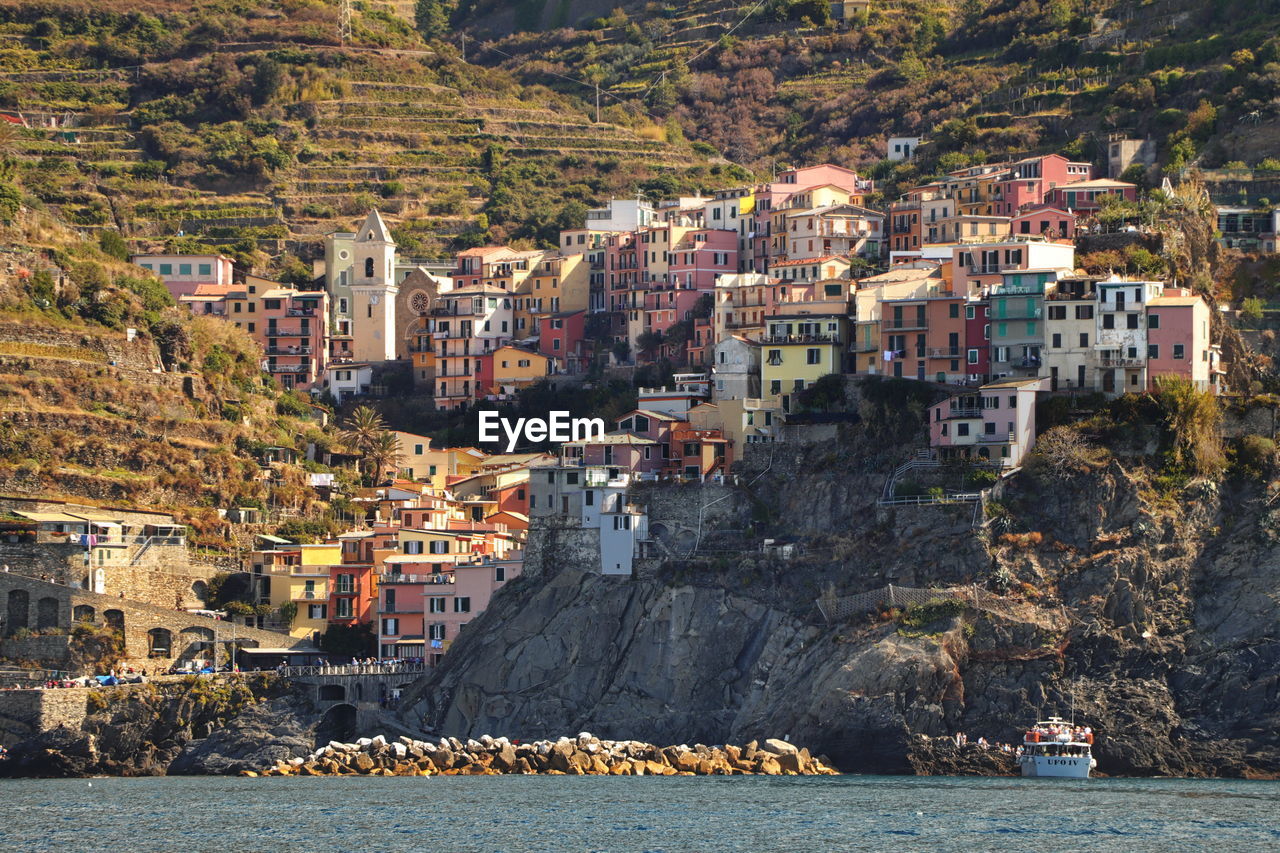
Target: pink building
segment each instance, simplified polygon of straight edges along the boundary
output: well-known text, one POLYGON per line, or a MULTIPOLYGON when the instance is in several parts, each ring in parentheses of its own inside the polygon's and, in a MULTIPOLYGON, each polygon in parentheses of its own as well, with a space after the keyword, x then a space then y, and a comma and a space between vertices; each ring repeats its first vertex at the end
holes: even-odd
POLYGON ((573 311, 554 314, 538 321, 538 351, 542 355, 559 360, 565 367, 566 372, 572 374, 582 372, 590 355, 586 352, 585 329, 585 311, 573 311))
POLYGON ((1106 196, 1118 196, 1129 202, 1137 201, 1137 188, 1134 184, 1108 179, 1096 179, 1059 186, 1046 192, 1045 197, 1046 203, 1057 208, 1070 210, 1078 213, 1096 211, 1101 207, 1101 199, 1106 196))
POLYGON ((610 433, 593 439, 567 442, 561 445, 561 465, 582 466, 599 466, 615 468, 636 473, 656 474, 662 470, 664 464, 659 443, 654 440, 629 433, 610 433))
POLYGON ((748 265, 749 270, 768 272, 770 267, 773 230, 772 219, 773 212, 783 207, 795 193, 825 185, 832 185, 853 193, 869 192, 870 182, 862 178, 853 170, 831 164, 785 170, 780 173, 777 180, 759 187, 754 194, 754 208, 751 229, 755 236, 750 239, 752 257, 748 265))
POLYGON ((1216 383, 1217 352, 1210 344, 1210 308, 1200 296, 1186 295, 1182 289, 1167 288, 1162 295, 1147 302, 1147 372, 1150 389, 1154 390, 1160 377, 1178 377, 1191 381, 1201 390, 1210 390, 1216 383))
POLYGON ((1010 221, 1010 234, 1015 235, 1041 235, 1050 239, 1069 240, 1074 238, 1076 227, 1076 216, 1071 212, 1048 205, 1037 205, 1028 208, 1021 213, 1012 217, 1010 221))
POLYGON ((930 446, 942 460, 957 459, 985 460, 1006 467, 1017 467, 1035 443, 1035 405, 1037 391, 1048 390, 1049 381, 1046 377, 1021 379, 1007 379, 981 386, 977 391, 957 394, 931 407, 929 411, 930 446))
POLYGON ((714 287, 717 276, 736 272, 738 264, 738 236, 736 232, 717 229, 697 229, 686 232, 671 249, 670 264, 670 279, 676 288, 710 292, 714 287))
POLYGON ((994 214, 1004 216, 1013 216, 1027 206, 1045 204, 1047 194, 1057 187, 1090 179, 1092 175, 1092 165, 1086 162, 1073 162, 1058 154, 1026 158, 1010 164, 1010 174, 998 184, 998 200, 995 205, 994 214))
POLYGON ((218 255, 141 254, 130 257, 132 262, 156 274, 164 283, 175 301, 180 301, 181 297, 194 294, 198 285, 231 285, 233 280, 233 260, 227 257, 218 255))

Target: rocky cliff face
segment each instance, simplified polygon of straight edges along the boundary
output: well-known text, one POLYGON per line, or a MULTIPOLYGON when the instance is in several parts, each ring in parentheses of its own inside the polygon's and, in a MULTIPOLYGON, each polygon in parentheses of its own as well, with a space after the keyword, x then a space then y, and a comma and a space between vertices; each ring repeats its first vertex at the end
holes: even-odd
POLYGON ((510 585, 464 633, 440 668, 411 695, 410 720, 459 737, 495 733, 524 739, 584 728, 608 737, 720 744, 787 734, 851 771, 922 772, 934 765, 919 736, 959 732, 1014 742, 1028 723, 1047 714, 1074 711, 1096 729, 1100 770, 1108 774, 1269 775, 1280 773, 1280 646, 1275 595, 1280 592, 1280 512, 1261 501, 1256 484, 1194 483, 1178 494, 1160 494, 1141 469, 1116 462, 1058 480, 1025 472, 1010 483, 992 522, 974 527, 971 513, 934 506, 890 513, 873 505, 883 480, 859 448, 869 437, 854 435, 840 448, 811 448, 752 485, 756 522, 743 538, 794 530, 810 551, 790 563, 773 562, 748 545, 738 557, 673 560, 656 575, 618 580, 566 569, 510 585), (882 612, 827 625, 812 602, 829 583, 840 596, 876 589, 887 583, 924 587, 969 584, 1004 594, 999 608, 943 610, 924 624, 882 612))

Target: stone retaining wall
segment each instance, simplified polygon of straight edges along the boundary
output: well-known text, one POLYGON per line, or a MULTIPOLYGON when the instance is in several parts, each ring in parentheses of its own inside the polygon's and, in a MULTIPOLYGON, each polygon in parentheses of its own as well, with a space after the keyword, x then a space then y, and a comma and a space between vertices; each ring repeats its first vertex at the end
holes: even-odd
POLYGON ((276 648, 309 647, 307 643, 283 633, 247 627, 115 596, 98 594, 11 573, 0 573, 0 618, 3 622, 3 634, 8 635, 24 626, 34 630, 53 628, 64 629, 79 621, 122 627, 125 641, 124 658, 136 666, 167 667, 180 660, 207 657, 208 644, 215 640, 220 644, 229 643, 233 635, 240 644, 250 647, 276 648), (152 654, 155 647, 163 648, 164 654, 152 654))
POLYGON ((61 725, 78 731, 87 715, 88 690, 72 688, 48 690, 41 689, 0 691, 0 744, 11 744, 61 725))

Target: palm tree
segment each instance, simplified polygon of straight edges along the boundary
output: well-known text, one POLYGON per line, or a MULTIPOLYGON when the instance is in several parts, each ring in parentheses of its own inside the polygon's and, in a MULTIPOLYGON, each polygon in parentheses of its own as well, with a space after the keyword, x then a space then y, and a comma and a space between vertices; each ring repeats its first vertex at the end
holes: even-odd
POLYGON ((350 448, 362 454, 366 454, 378 436, 386 431, 386 425, 381 415, 374 409, 368 406, 359 406, 351 413, 341 434, 343 440, 350 448))
POLYGON ((378 434, 370 445, 364 452, 364 461, 374 478, 375 482, 384 474, 390 471, 394 474, 399 471, 402 459, 399 447, 399 441, 394 433, 384 431, 378 434))

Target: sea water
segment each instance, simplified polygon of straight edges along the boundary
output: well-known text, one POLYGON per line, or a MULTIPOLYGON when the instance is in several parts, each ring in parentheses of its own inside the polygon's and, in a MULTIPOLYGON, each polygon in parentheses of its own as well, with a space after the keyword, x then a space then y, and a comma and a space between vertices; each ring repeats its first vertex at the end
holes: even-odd
POLYGON ((433 851, 685 851, 994 850, 1077 851, 1280 850, 1280 783, 1230 780, 910 778, 904 777, 594 777, 494 776, 374 778, 346 777, 273 778, 201 777, 0 781, 0 848, 7 850, 164 851, 433 851))

